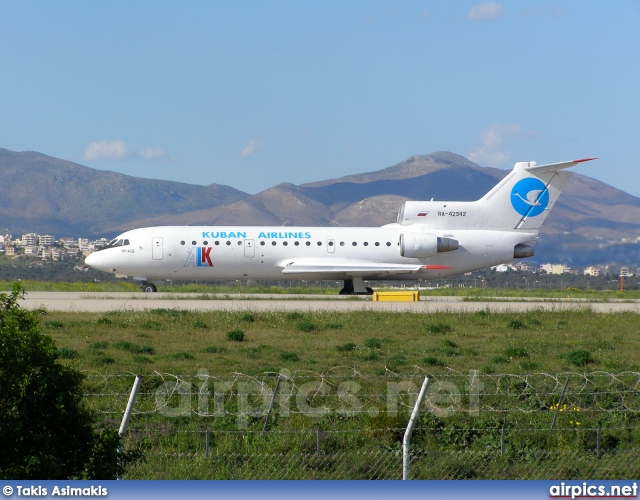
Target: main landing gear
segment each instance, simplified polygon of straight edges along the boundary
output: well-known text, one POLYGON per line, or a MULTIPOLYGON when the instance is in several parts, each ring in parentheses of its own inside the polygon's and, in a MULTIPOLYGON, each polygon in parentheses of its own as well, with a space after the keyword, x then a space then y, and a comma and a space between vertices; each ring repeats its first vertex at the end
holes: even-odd
POLYGON ((157 288, 156 287, 153 283, 143 282, 141 286, 142 291, 146 293, 153 293, 157 292, 157 288))
POLYGON ((360 277, 355 277, 353 278, 344 280, 344 287, 340 290, 339 295, 373 295, 373 290, 369 287, 365 287, 363 279, 360 277))

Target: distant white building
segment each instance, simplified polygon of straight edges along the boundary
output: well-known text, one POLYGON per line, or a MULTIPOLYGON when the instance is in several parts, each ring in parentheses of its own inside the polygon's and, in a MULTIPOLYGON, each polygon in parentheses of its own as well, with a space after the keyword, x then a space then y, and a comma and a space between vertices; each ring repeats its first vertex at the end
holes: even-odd
POLYGON ((37 237, 39 246, 49 247, 53 244, 55 240, 53 236, 51 235, 38 235, 37 237))
POLYGON ((629 271, 628 267, 621 267, 620 272, 620 276, 625 277, 632 277, 633 275, 633 273, 629 271))
POLYGON ((64 248, 78 247, 77 241, 73 238, 69 237, 62 237, 58 240, 60 245, 66 247, 64 248))
POLYGON ((540 266, 540 271, 548 274, 552 274, 559 275, 569 271, 569 268, 561 264, 555 264, 547 263, 540 266))
POLYGON ((102 249, 102 248, 106 247, 109 242, 109 240, 105 238, 100 238, 100 239, 93 241, 92 244, 94 250, 102 249))
POLYGON ((591 266, 586 268, 585 268, 583 273, 584 275, 595 276, 599 276, 600 274, 600 269, 596 267, 591 266))
POLYGON ((85 238, 78 238, 78 240, 77 240, 80 251, 86 251, 91 249, 89 243, 89 239, 85 238))
POLYGON ((50 256, 51 260, 56 261, 65 260, 65 252, 60 249, 56 248, 52 248, 51 250, 50 248, 50 256))
POLYGON ((34 233, 30 233, 26 234, 23 234, 21 240, 21 245, 25 247, 33 246, 37 246, 38 242, 37 235, 34 233))

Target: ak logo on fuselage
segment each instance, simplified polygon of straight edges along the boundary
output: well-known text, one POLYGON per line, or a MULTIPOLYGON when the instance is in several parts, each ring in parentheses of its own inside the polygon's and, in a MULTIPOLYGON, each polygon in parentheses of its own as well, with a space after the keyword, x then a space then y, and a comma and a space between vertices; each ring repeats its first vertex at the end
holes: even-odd
POLYGON ((213 267, 213 265, 210 254, 211 254, 212 247, 192 247, 186 260, 184 266, 185 267, 193 266, 194 267, 213 267))
POLYGON ((547 207, 549 203, 549 193, 545 184, 537 178, 530 177, 518 181, 514 186, 511 193, 511 202, 514 209, 521 215, 529 217, 534 217, 540 215, 547 207))

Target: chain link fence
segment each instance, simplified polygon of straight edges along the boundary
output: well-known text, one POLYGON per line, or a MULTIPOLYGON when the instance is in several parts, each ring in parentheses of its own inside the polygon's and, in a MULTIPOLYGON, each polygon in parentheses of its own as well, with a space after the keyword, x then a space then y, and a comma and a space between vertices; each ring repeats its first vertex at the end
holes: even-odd
MULTIPOLYGON (((400 444, 404 429, 396 428, 341 432, 320 430, 281 432, 182 431, 167 427, 160 429, 131 429, 126 440, 127 447, 143 446, 145 459, 130 470, 126 477, 133 479, 153 477, 159 479, 402 479, 402 454, 400 444), (265 453, 263 449, 277 449, 279 452, 265 453)), ((602 444, 611 444, 611 436, 640 433, 640 428, 586 429, 561 428, 556 430, 520 429, 507 432, 502 428, 468 429, 448 438, 442 428, 416 428, 417 445, 410 450, 410 479, 626 479, 640 476, 640 448, 605 448, 602 444)))
MULTIPOLYGON (((613 373, 602 371, 579 373, 482 374, 474 370, 464 373, 449 369, 436 373, 427 372, 423 367, 408 366, 377 376, 366 376, 349 367, 337 367, 324 372, 300 371, 291 373, 284 369, 281 373, 268 372, 256 375, 237 373, 214 375, 203 369, 193 376, 154 372, 145 376, 135 409, 136 414, 162 414, 166 416, 192 416, 211 417, 265 413, 276 396, 274 411, 289 415, 299 413, 317 416, 317 408, 328 411, 342 410, 350 414, 395 413, 412 407, 423 379, 428 374, 433 379, 426 399, 429 409, 439 409, 448 413, 465 412, 501 414, 548 411, 560 402, 583 413, 640 413, 640 372, 632 371, 613 373)), ((85 400, 98 412, 106 414, 121 414, 126 405, 135 374, 102 374, 87 371, 85 400)))
MULTIPOLYGON (((124 447, 141 451, 145 459, 132 467, 124 477, 166 479, 402 479, 402 438, 425 371, 417 366, 376 376, 364 376, 349 368, 337 368, 325 373, 304 372, 251 375, 237 373, 215 376, 203 370, 192 376, 157 373, 145 376, 124 447)), ((494 375, 446 370, 434 375, 411 442, 411 479, 623 479, 640 476, 640 372, 547 373, 494 375)), ((134 374, 101 375, 88 374, 85 398, 92 407, 115 424, 125 408, 134 374)))

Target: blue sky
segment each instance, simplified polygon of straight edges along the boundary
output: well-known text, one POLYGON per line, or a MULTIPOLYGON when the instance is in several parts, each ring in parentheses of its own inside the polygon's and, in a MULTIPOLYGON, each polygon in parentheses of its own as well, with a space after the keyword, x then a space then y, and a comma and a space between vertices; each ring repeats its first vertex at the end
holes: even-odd
POLYGON ((57 2, 0 0, 0 147, 16 151, 32 150, 97 168, 142 177, 174 180, 196 184, 222 183, 253 194, 281 182, 301 183, 387 168, 413 155, 445 150, 460 154, 484 166, 511 168, 516 161, 554 162, 594 156, 601 160, 581 165, 576 170, 640 197, 640 3, 635 0, 544 2, 522 0, 483 3, 471 1, 223 1, 71 1, 57 2))

